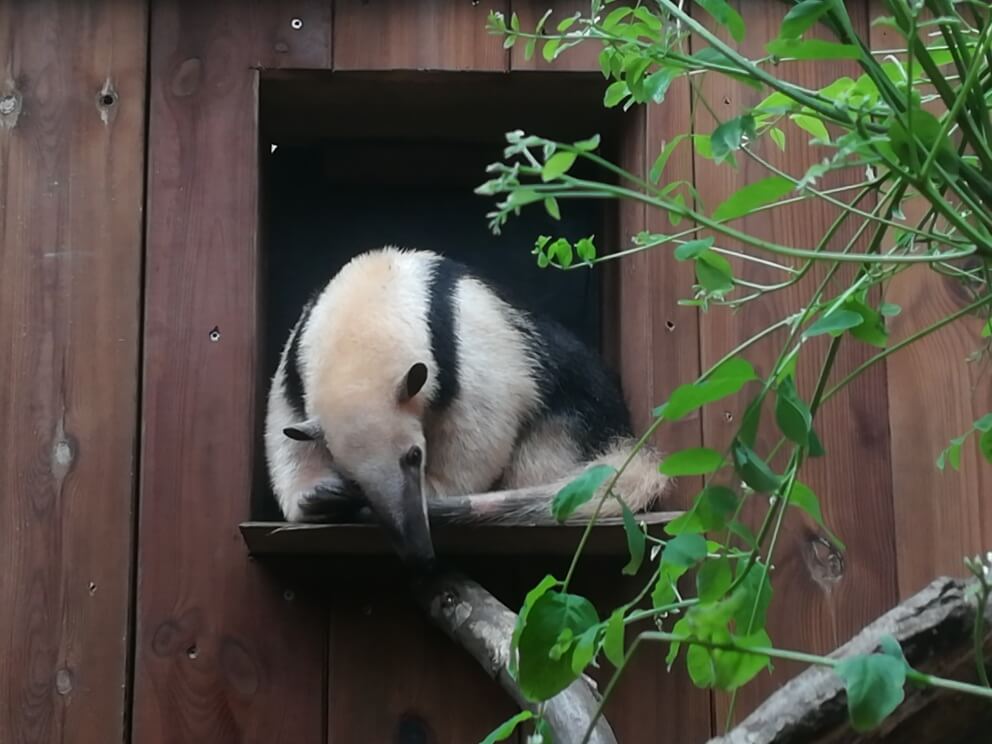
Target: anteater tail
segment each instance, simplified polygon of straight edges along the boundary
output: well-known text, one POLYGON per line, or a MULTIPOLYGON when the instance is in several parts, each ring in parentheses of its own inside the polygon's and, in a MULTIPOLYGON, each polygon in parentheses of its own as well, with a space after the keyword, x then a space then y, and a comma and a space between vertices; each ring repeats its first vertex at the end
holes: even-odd
MULTIPOLYGON (((551 506, 554 495, 589 468, 598 465, 608 465, 619 471, 634 449, 635 441, 624 439, 616 442, 602 455, 576 467, 574 471, 550 483, 463 497, 443 498, 431 506, 431 513, 444 516, 444 503, 450 503, 453 508, 450 516, 453 521, 477 523, 529 524, 546 523, 551 516, 551 506), (466 510, 466 501, 471 502, 471 509, 466 510)), ((649 509, 665 496, 672 484, 672 480, 658 471, 661 456, 654 449, 646 446, 635 453, 620 476, 613 490, 635 514, 649 509)), ((569 521, 586 521, 593 513, 600 498, 612 480, 611 476, 598 490, 592 499, 574 512, 569 521)), ((599 517, 620 517, 623 510, 615 498, 606 498, 599 513, 599 517)))

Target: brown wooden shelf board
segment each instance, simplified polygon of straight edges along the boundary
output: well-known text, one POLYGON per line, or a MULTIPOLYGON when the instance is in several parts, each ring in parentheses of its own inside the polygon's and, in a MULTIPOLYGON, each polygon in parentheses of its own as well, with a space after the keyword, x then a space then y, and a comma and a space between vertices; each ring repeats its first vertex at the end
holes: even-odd
MULTIPOLYGON (((392 551, 379 527, 373 524, 319 524, 272 522, 244 522, 239 527, 250 554, 257 556, 309 555, 314 556, 389 555, 392 551)), ((560 524, 550 522, 532 525, 466 524, 443 524, 432 527, 432 536, 439 555, 571 555, 586 525, 582 521, 560 524)), ((584 551, 591 555, 621 555, 628 549, 621 519, 598 519, 584 551)), ((637 516, 640 521, 647 523, 650 534, 660 534, 664 525, 678 517, 682 512, 651 512, 637 516)))

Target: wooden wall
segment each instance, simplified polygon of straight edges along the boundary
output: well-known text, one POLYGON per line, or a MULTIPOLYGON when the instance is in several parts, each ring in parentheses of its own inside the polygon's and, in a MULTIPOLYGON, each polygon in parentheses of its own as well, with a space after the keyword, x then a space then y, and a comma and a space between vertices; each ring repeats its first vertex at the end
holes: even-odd
MULTIPOLYGON (((261 565, 247 557, 236 526, 248 516, 255 451, 260 293, 258 84, 263 70, 433 70, 505 72, 548 68, 505 49, 483 30, 488 9, 514 10, 532 24, 550 0, 493 0, 489 3, 391 0, 39 1, 0 0, 0 517, 0 742, 413 742, 471 742, 513 710, 499 689, 422 619, 383 566, 261 565)), ((827 650, 939 572, 960 573, 960 556, 986 548, 992 526, 978 499, 988 485, 973 460, 961 475, 939 475, 928 458, 992 405, 992 395, 960 370, 974 339, 954 328, 883 367, 825 412, 822 432, 830 465, 811 474, 828 519, 849 545, 843 557, 827 547, 814 525, 794 520, 775 560, 776 618, 772 636, 780 645, 827 650)), ((691 282, 687 269, 655 251, 620 263, 614 347, 637 424, 655 404, 792 298, 751 313, 702 315, 676 304, 691 282)), ((665 670, 657 647, 637 661, 607 712, 621 741, 704 742, 727 705, 665 670)), ((665 103, 628 116, 621 161, 644 171, 664 140, 685 129, 689 90, 676 87, 665 103)), ((897 284, 895 300, 905 307, 895 333, 963 302, 949 285, 912 279, 897 284)), ((557 567, 520 559, 507 564, 478 561, 468 568, 508 602, 516 601, 538 576, 557 567)), ((684 421, 660 442, 669 449, 722 439, 734 409, 684 421)), ((715 201, 742 182, 683 151, 671 164, 715 201)), ((824 231, 826 216, 813 211, 749 229, 807 245, 824 231)), ((591 564, 579 582, 602 602, 617 598, 616 565, 591 564)), ((656 214, 625 204, 617 217, 620 234, 667 227, 656 214)), ((754 44, 776 27, 766 5, 741 2, 754 44)), ((747 93, 712 79, 706 92, 733 111, 747 93)), ((745 695, 739 710, 746 710, 794 670, 786 666, 745 695)), ((566 55, 554 69, 595 70, 595 57, 582 49, 566 55)), ((588 7, 582 0, 560 0, 558 14, 588 7)), ((813 86, 824 73, 807 67, 801 80, 813 86)), ((806 155, 796 147, 783 162, 795 168, 806 155)), ((847 368, 861 359, 852 349, 840 362, 847 368)))

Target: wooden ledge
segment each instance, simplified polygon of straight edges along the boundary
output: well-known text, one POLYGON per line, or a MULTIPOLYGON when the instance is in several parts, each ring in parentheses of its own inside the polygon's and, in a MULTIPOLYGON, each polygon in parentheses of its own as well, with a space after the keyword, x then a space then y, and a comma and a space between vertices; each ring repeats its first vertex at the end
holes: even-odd
MULTIPOLYGON (((245 522, 240 525, 240 532, 252 556, 308 555, 313 556, 390 555, 392 551, 379 527, 372 524, 257 522, 245 522)), ((496 524, 433 524, 432 535, 436 550, 441 555, 572 555, 586 524, 580 521, 559 524, 552 521, 548 521, 525 526, 496 524)), ((620 518, 600 518, 594 527, 584 552, 590 555, 625 555, 627 548, 626 538, 620 518)), ((680 516, 682 512, 650 512, 638 515, 638 521, 647 524, 650 534, 660 535, 664 525, 680 516)))

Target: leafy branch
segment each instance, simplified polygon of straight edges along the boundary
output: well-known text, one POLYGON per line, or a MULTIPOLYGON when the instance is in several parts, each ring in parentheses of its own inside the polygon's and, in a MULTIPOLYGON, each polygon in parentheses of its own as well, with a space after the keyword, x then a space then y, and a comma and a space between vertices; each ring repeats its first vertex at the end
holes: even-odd
MULTIPOLYGON (((703 476, 703 486, 684 515, 665 527, 665 538, 650 536, 624 504, 624 522, 631 558, 623 572, 647 578, 631 599, 601 619, 589 600, 569 591, 592 528, 623 469, 594 467, 557 495, 552 509, 560 520, 594 497, 599 500, 562 581, 548 575, 525 599, 511 645, 520 688, 536 702, 549 699, 603 655, 616 668, 604 692, 603 704, 642 640, 669 643, 669 667, 683 654, 689 675, 697 686, 735 692, 780 658, 833 668, 846 682, 852 724, 861 730, 875 726, 900 703, 905 681, 991 698, 981 653, 986 632, 980 611, 975 629, 975 651, 984 687, 922 674, 908 665, 893 640, 876 653, 839 660, 775 648, 767 631, 775 552, 787 513, 802 510, 843 550, 843 543, 827 529, 818 497, 800 476, 808 459, 828 456, 816 431, 821 408, 878 363, 954 323, 976 323, 988 338, 971 361, 987 357, 992 340, 992 176, 992 13, 986 3, 939 0, 885 0, 887 15, 874 21, 892 29, 905 46, 877 51, 858 36, 842 1, 808 0, 792 3, 764 54, 752 59, 738 48, 747 31, 743 18, 725 0, 696 0, 692 4, 663 0, 611 9, 607 0, 591 0, 589 12, 567 17, 549 31, 547 13, 532 30, 522 29, 517 15, 490 14, 488 30, 550 62, 582 43, 598 45, 607 108, 663 103, 674 81, 688 78, 696 112, 708 112, 716 123, 707 134, 694 118, 685 131, 663 145, 648 173, 631 173, 601 154, 599 136, 569 143, 519 131, 507 133, 503 159, 488 166, 489 179, 476 190, 496 201, 488 217, 494 233, 524 209, 541 207, 557 221, 570 200, 620 200, 644 205, 666 216, 673 231, 634 235, 630 246, 603 253, 592 235, 575 242, 547 235, 537 237, 532 251, 539 266, 575 271, 650 250, 669 249, 676 261, 691 262, 696 280, 684 305, 735 310, 786 289, 797 292, 824 267, 802 303, 739 344, 695 380, 672 391, 635 447, 635 452, 667 424, 731 397, 744 396, 746 405, 731 439, 723 448, 695 447, 670 453, 658 467, 669 476, 703 476), (892 342, 887 321, 902 309, 884 299, 892 279, 908 271, 930 271, 960 284, 969 300, 955 311, 892 342), (674 152, 688 146, 696 157, 733 169, 745 157, 764 172, 716 205, 669 165, 674 152), (751 234, 744 219, 814 203, 836 215, 815 245, 795 246, 751 234), (708 74, 725 77, 762 92, 762 100, 721 122, 697 82, 708 74), (783 79, 791 61, 836 62, 840 59, 859 69, 813 90, 783 79), (796 140, 817 152, 817 160, 802 172, 791 172, 769 154, 796 140), (835 383, 830 380, 841 345, 864 344, 878 350, 835 383), (755 344, 777 343, 776 357, 762 377, 746 357, 755 344), (804 396, 796 381, 800 358, 819 363, 815 387, 804 396), (759 432, 769 407, 777 444, 763 448, 759 432), (745 505, 764 510, 755 534, 743 520, 745 505), (627 628, 652 622, 656 629, 639 631, 625 649, 627 628), (749 266, 776 273, 772 280, 749 277, 749 266), (688 596, 687 578, 695 574, 695 595, 688 596)), ((965 438, 974 432, 984 458, 992 463, 992 418, 989 413, 941 452, 937 465, 958 467, 965 438)), ((978 600, 983 608, 992 590, 984 564, 969 559, 968 566, 981 580, 978 600)))

